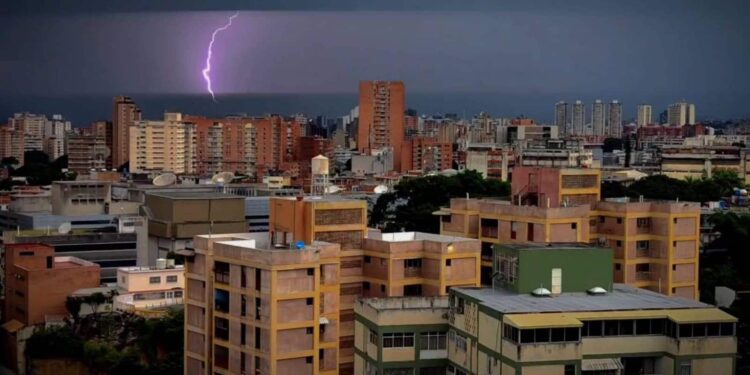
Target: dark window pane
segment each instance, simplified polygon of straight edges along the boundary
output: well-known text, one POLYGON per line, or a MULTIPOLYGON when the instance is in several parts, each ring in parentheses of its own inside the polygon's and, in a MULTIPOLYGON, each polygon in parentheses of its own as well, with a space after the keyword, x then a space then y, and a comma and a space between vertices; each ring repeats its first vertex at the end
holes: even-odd
POLYGON ((563 328, 554 328, 552 329, 551 330, 551 342, 561 342, 565 341, 565 338, 564 333, 565 329, 563 328))
POLYGON ((548 329, 535 329, 535 342, 539 343, 540 342, 549 342, 550 338, 550 330, 548 329))
POLYGON ((566 328, 565 331, 565 341, 572 342, 576 342, 580 340, 579 333, 579 329, 577 328, 566 328))
POLYGON ((650 325, 651 323, 651 328, 650 330, 651 334, 660 335, 665 334, 665 330, 666 322, 664 319, 652 319, 650 325))
POLYGON ((603 331, 602 330, 603 325, 603 321, 593 321, 589 322, 589 330, 588 334, 591 336, 602 336, 603 331))
POLYGON ((521 330, 521 343, 533 343, 534 341, 534 331, 532 330, 521 330))
POLYGON ((719 336, 720 334, 720 324, 718 323, 709 323, 707 324, 706 325, 706 336, 719 336))
POLYGON ((619 323, 619 335, 632 335, 633 333, 633 320, 620 320, 619 323))
POLYGON ((721 323, 721 335, 724 336, 730 336, 734 335, 734 323, 721 323))
POLYGON ((618 334, 618 321, 616 320, 606 320, 608 321, 604 321, 604 335, 607 336, 617 336, 618 334))
POLYGON ((647 335, 651 333, 650 328, 650 324, 651 320, 647 319, 638 319, 640 320, 636 320, 636 334, 639 335, 647 335))

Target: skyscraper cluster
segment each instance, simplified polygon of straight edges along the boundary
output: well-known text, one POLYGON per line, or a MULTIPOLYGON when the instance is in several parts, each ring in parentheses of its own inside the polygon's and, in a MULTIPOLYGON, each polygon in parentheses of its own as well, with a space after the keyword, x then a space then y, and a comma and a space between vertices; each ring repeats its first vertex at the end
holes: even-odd
POLYGON ((589 135, 613 137, 619 137, 622 133, 622 105, 617 99, 605 104, 600 100, 596 100, 592 105, 590 122, 586 122, 586 112, 585 105, 582 101, 577 100, 569 107, 568 103, 564 101, 556 102, 554 119, 555 123, 564 135, 583 136, 589 135))

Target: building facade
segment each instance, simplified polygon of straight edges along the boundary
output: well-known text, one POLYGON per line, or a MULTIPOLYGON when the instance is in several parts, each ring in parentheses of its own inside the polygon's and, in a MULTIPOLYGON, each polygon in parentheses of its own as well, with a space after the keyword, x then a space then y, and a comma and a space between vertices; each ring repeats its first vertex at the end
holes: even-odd
POLYGON ((392 82, 382 81, 360 81, 359 86, 359 116, 357 146, 359 153, 369 154, 373 151, 388 147, 394 149, 394 169, 402 172, 401 161, 402 144, 404 139, 405 90, 403 82, 397 81, 392 82))
POLYGON ((141 112, 137 105, 130 97, 123 96, 113 97, 112 124, 112 159, 113 167, 117 168, 129 161, 130 155, 130 128, 141 120, 141 112))
POLYGON ((695 125, 695 105, 690 103, 684 102, 679 102, 677 103, 671 104, 668 108, 667 120, 669 125, 675 126, 690 125, 695 125))
POLYGON ((649 104, 639 104, 637 107, 637 115, 636 122, 639 127, 648 125, 652 124, 652 106, 649 104))

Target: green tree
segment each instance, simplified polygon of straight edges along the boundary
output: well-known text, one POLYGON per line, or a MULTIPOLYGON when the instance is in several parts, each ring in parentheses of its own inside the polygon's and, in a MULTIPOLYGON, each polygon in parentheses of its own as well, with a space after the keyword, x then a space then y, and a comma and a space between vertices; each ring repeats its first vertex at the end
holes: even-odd
POLYGON ((82 305, 82 301, 81 298, 70 296, 66 297, 65 305, 67 310, 72 317, 75 325, 78 322, 82 305))
POLYGON ((602 183, 601 192, 602 198, 611 198, 624 197, 628 195, 628 190, 622 183, 615 181, 606 181, 602 183))
POLYGON ((615 150, 622 150, 624 145, 623 140, 619 138, 606 138, 603 142, 602 148, 602 152, 609 153, 615 150))
POLYGON ((464 197, 468 194, 472 197, 507 197, 510 193, 510 187, 508 183, 495 180, 486 180, 476 171, 470 170, 451 176, 436 175, 402 179, 392 192, 382 194, 376 202, 370 216, 370 224, 389 232, 396 231, 418 231, 435 233, 439 231, 439 220, 432 214, 442 206, 448 205, 450 199, 456 197, 464 197))

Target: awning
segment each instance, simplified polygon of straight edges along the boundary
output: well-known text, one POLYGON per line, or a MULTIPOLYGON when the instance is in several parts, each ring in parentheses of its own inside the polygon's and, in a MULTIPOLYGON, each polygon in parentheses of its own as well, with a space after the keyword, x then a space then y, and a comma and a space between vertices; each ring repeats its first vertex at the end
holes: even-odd
POLYGON ((24 324, 17 320, 13 319, 9 321, 4 323, 1 327, 5 330, 10 333, 14 333, 24 327, 24 324))
POLYGON ((624 367, 622 363, 619 358, 605 358, 601 359, 582 359, 582 371, 590 371, 613 370, 624 370, 624 367))
POLYGON ((319 324, 322 325, 328 324, 330 323, 328 319, 325 317, 320 317, 319 320, 319 324))

